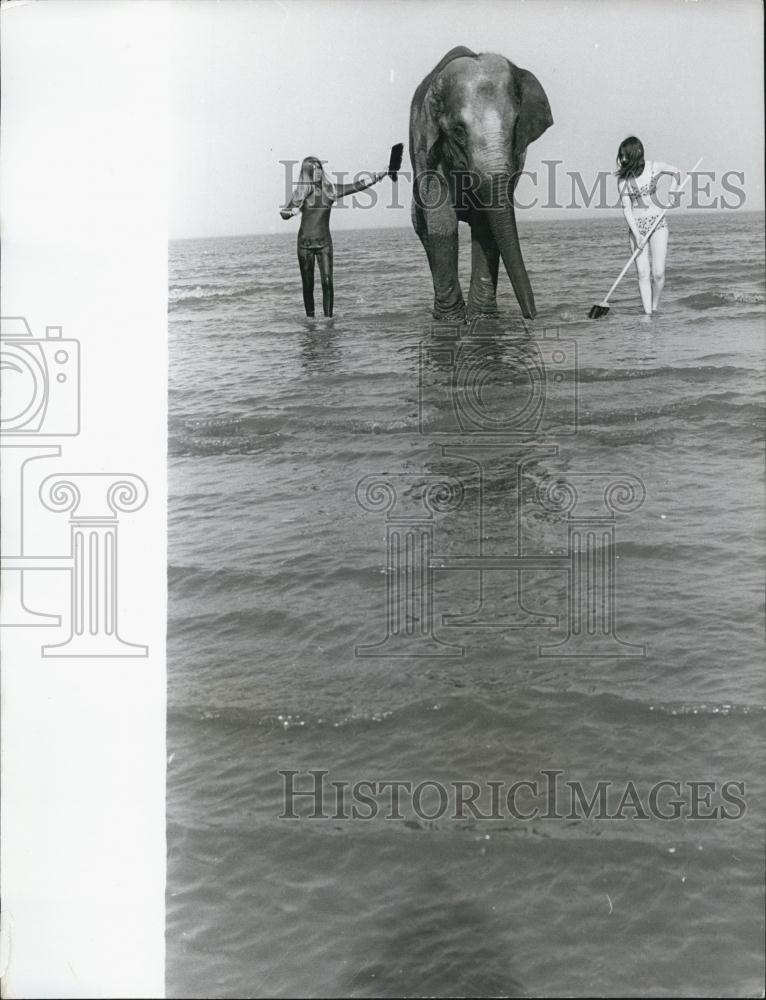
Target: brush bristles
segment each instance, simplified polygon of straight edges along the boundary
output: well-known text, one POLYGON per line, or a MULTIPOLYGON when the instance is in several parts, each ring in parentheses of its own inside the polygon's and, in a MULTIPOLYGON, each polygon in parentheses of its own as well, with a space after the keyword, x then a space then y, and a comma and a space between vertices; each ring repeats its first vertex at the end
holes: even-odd
POLYGON ((403 156, 403 143, 399 143, 392 146, 388 168, 388 172, 394 181, 397 179, 397 173, 401 167, 403 156))

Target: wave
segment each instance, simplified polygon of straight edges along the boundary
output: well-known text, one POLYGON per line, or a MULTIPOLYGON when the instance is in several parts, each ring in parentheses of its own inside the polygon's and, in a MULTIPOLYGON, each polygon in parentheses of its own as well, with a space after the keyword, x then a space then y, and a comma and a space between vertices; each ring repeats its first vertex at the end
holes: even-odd
POLYGON ((729 427, 740 428, 746 423, 758 427, 762 425, 764 413, 762 403, 747 399, 743 400, 739 393, 723 392, 705 395, 698 398, 687 398, 672 402, 633 408, 629 406, 625 410, 604 411, 585 415, 579 422, 580 427, 598 428, 624 424, 639 424, 644 421, 661 418, 686 419, 701 428, 701 422, 721 416, 729 427))
POLYGON ((701 311, 733 305, 763 305, 766 301, 766 294, 761 292, 722 291, 717 290, 697 293, 678 299, 678 303, 696 311, 701 311))
POLYGON ((241 419, 237 417, 212 417, 208 418, 195 418, 184 420, 184 427, 186 431, 200 435, 204 435, 209 433, 218 435, 223 433, 238 434, 241 429, 241 419))
POLYGON ((178 434, 170 436, 168 440, 168 452, 171 457, 194 456, 198 457, 247 454, 263 451, 282 444, 283 436, 277 433, 254 436, 242 434, 214 435, 205 433, 201 435, 178 434))
MULTIPOLYGON (((207 705, 174 705, 169 708, 168 720, 178 722, 220 722, 225 725, 244 726, 271 731, 299 728, 303 730, 322 729, 367 729, 386 724, 415 732, 425 717, 440 716, 443 729, 474 727, 482 732, 507 732, 509 713, 499 706, 474 697, 449 697, 440 701, 430 700, 406 703, 400 706, 359 709, 348 711, 302 712, 270 711, 239 705, 212 708, 207 705)), ((575 710, 611 724, 617 720, 647 720, 652 716, 721 718, 732 717, 753 717, 760 720, 766 715, 766 705, 737 702, 701 701, 655 701, 626 698, 611 694, 588 694, 576 691, 558 692, 532 685, 518 692, 514 700, 515 709, 531 708, 530 697, 544 696, 552 714, 557 708, 565 714, 575 710)))
MULTIPOLYGON (((313 414, 302 427, 300 420, 282 421, 279 430, 254 430, 248 427, 248 419, 216 429, 212 427, 190 431, 182 428, 168 436, 168 452, 171 457, 195 456, 206 457, 259 453, 281 448, 307 434, 315 444, 323 434, 331 437, 337 446, 338 435, 345 436, 344 451, 336 451, 336 456, 349 458, 365 453, 367 436, 393 439, 425 433, 442 434, 449 429, 428 416, 376 421, 328 418, 313 414)), ((667 421, 680 421, 706 433, 741 433, 743 427, 753 427, 759 434, 763 428, 764 414, 762 403, 743 399, 738 394, 722 393, 648 406, 580 413, 577 427, 594 432, 629 434, 621 443, 646 442, 653 435, 679 431, 682 426, 667 421)), ((549 434, 556 430, 552 415, 549 434)), ((561 426, 568 431, 568 423, 561 426)), ((615 443, 610 435, 611 446, 615 443)))
POLYGON ((189 455, 205 456, 249 453, 269 449, 282 444, 282 429, 286 419, 279 415, 259 415, 250 417, 235 415, 183 419, 172 417, 168 442, 169 454, 174 456, 189 455))
POLYGON ((748 377, 754 374, 751 370, 731 365, 701 365, 691 366, 662 366, 654 368, 629 368, 625 369, 605 368, 578 368, 576 379, 578 383, 609 381, 617 382, 651 378, 673 378, 688 382, 705 382, 712 379, 748 377))
POLYGON ((219 286, 210 286, 200 285, 193 289, 185 288, 177 290, 171 289, 168 302, 169 312, 181 309, 208 309, 224 303, 234 303, 247 300, 255 296, 274 292, 279 290, 279 283, 272 279, 269 283, 261 282, 251 282, 245 285, 227 289, 223 289, 219 286))
POLYGON ((251 570, 242 570, 230 567, 208 567, 197 564, 168 564, 167 573, 168 588, 171 599, 176 596, 182 600, 201 593, 213 593, 230 594, 234 588, 247 588, 253 591, 258 587, 285 588, 295 587, 299 583, 321 582, 325 589, 332 581, 340 580, 346 583, 357 581, 361 584, 369 581, 371 577, 378 578, 384 569, 376 565, 359 568, 343 565, 329 568, 323 560, 320 565, 312 564, 303 553, 300 557, 300 566, 294 574, 281 563, 278 570, 271 572, 261 567, 251 570))
MULTIPOLYGON (((168 451, 171 456, 193 455, 202 457, 207 456, 240 454, 270 450, 281 447, 297 433, 309 434, 315 442, 318 435, 325 433, 332 437, 336 448, 338 435, 362 439, 369 435, 385 437, 419 433, 418 417, 384 420, 346 419, 335 417, 329 418, 317 412, 307 412, 305 416, 299 413, 293 415, 291 419, 284 417, 249 417, 178 422, 173 420, 168 439, 168 451)), ((359 449, 353 448, 353 454, 357 454, 359 449)))

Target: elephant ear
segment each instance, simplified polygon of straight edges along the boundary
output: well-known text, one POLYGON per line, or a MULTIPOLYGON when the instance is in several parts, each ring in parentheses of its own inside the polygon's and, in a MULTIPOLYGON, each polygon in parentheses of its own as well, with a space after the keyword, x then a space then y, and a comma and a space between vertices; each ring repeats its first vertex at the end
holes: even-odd
POLYGON ((424 127, 423 136, 425 155, 425 165, 427 170, 436 170, 441 160, 441 143, 442 135, 439 123, 443 113, 443 91, 442 80, 435 76, 425 97, 422 122, 424 127))
POLYGON ((439 81, 437 77, 423 93, 419 106, 413 101, 410 128, 410 138, 411 158, 414 171, 413 180, 413 200, 416 206, 420 207, 424 201, 428 204, 437 204, 441 201, 440 189, 443 183, 439 169, 441 158, 441 132, 438 124, 441 110, 439 81))
POLYGON ((410 127, 410 156, 415 173, 425 170, 435 169, 440 157, 438 121, 441 113, 441 98, 440 75, 442 70, 455 59, 467 57, 477 59, 477 55, 466 47, 458 46, 449 51, 424 79, 416 90, 411 104, 410 127))
POLYGON ((554 123, 546 94, 538 80, 531 72, 513 66, 513 82, 519 109, 515 129, 515 147, 524 150, 554 123))

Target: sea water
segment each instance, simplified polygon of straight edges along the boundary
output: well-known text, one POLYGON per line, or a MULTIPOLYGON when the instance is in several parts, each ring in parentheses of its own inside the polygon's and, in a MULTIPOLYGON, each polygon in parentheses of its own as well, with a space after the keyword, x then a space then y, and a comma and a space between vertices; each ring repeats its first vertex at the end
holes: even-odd
MULTIPOLYGON (((644 321, 633 271, 621 283, 605 320, 586 319, 630 254, 623 225, 611 220, 520 222, 522 245, 539 310, 534 323, 523 323, 505 275, 500 277, 500 322, 487 332, 481 385, 466 387, 499 418, 533 392, 534 370, 522 358, 557 336, 570 375, 558 388, 548 379, 551 419, 520 435, 472 437, 449 404, 449 377, 435 398, 431 280, 422 248, 411 229, 335 233, 335 320, 309 323, 303 315, 294 233, 172 242, 170 249, 168 889, 168 995, 177 997, 414 996, 755 996, 763 983, 763 729, 766 716, 762 663, 764 216, 732 212, 672 218, 666 288, 659 315, 644 321), (558 770, 592 793, 600 780, 646 790, 662 781, 743 782, 747 811, 733 819, 586 818, 562 809, 563 818, 424 818, 405 808, 403 818, 307 818, 312 802, 298 800, 299 819, 284 819, 284 770, 298 771, 304 789, 308 769, 326 770, 328 781, 505 782, 540 780, 541 770, 558 770), (642 504, 614 518, 614 611, 621 650, 646 655, 539 655, 567 636, 569 579, 565 568, 485 574, 488 628, 470 622, 479 601, 480 572, 439 570, 454 555, 566 555, 568 518, 540 508, 539 486, 567 479, 595 487, 626 475, 644 491, 642 504), (387 633, 388 513, 364 508, 357 485, 372 476, 394 484, 405 509, 432 541, 433 578, 418 578, 433 600, 433 638, 463 655, 358 656, 357 647, 379 643, 387 633), (422 485, 447 476, 465 485, 462 510, 431 513, 422 506, 422 485), (548 623, 537 627, 502 627, 521 575, 526 606, 548 623)), ((461 277, 467 291, 470 239, 462 226, 461 277)))

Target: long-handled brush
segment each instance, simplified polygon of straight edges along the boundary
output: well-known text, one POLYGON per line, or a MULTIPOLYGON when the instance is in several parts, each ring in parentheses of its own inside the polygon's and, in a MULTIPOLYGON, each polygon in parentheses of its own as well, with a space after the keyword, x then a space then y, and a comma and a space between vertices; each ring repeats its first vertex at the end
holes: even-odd
MULTIPOLYGON (((602 318, 607 315, 610 309, 608 301, 633 262, 642 251, 653 233, 667 213, 668 209, 665 209, 654 221, 652 225, 627 262, 604 298, 600 303, 593 305, 588 314, 589 318, 594 319, 602 318)), ((682 190, 702 161, 701 157, 688 173, 685 181, 679 186, 678 191, 682 190)))
POLYGON ((387 172, 394 183, 398 178, 398 172, 401 167, 403 156, 403 143, 396 143, 391 149, 390 157, 387 172))

